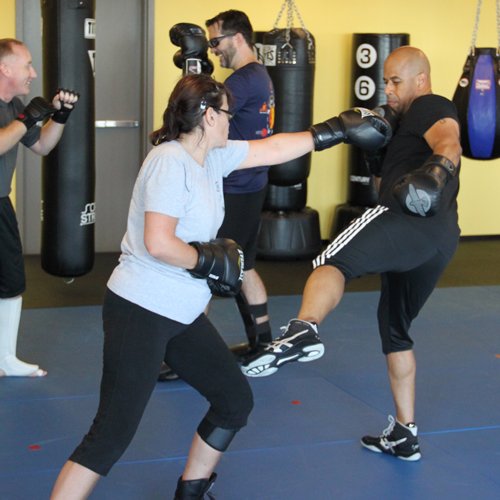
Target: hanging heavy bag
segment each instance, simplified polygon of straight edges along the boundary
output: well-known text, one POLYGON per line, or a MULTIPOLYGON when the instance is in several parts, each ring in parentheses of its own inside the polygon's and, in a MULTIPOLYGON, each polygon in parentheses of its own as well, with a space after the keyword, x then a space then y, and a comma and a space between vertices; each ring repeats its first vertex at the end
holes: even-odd
MULTIPOLYGON (((275 133, 298 131, 307 129, 312 121, 312 87, 309 90, 311 94, 303 94, 301 80, 306 80, 308 88, 312 85, 311 78, 314 79, 314 70, 311 74, 308 64, 301 63, 293 65, 290 58, 290 64, 285 65, 286 58, 281 53, 281 48, 286 42, 287 37, 285 28, 280 30, 276 26, 282 12, 281 10, 274 28, 270 32, 258 31, 253 32, 253 41, 257 56, 260 62, 265 65, 272 80, 275 94, 275 103, 280 102, 282 107, 274 109, 273 129, 275 133), (284 77, 285 73, 291 75, 290 79, 284 77), (278 122, 276 126, 276 115, 278 122)), ((263 210, 297 211, 305 208, 307 197, 307 180, 310 170, 311 155, 307 155, 280 165, 272 166, 268 174, 269 182, 263 210)), ((304 59, 306 46, 300 41, 300 60, 304 59)), ((293 39, 296 46, 298 40, 293 33, 294 27, 288 36, 293 39)), ((293 58, 297 63, 297 52, 293 58)), ((306 33, 305 29, 301 29, 302 35, 306 33)), ((286 45, 285 49, 290 47, 286 45)))
MULTIPOLYGON (((403 33, 389 34, 359 33, 353 35, 353 50, 352 54, 353 62, 352 91, 351 106, 372 109, 386 103, 384 76, 383 72, 385 60, 392 51, 400 46, 409 44, 409 34, 403 33)), ((348 202, 351 206, 371 207, 376 205, 378 198, 378 194, 373 177, 366 163, 364 153, 358 148, 351 146, 349 153, 349 169, 348 202)))
POLYGON ((50 274, 68 278, 84 275, 91 270, 94 262, 95 182, 94 84, 93 67, 95 39, 94 0, 80 0, 76 3, 62 0, 42 0, 43 36, 44 95, 53 95, 58 87, 78 89, 80 96, 79 101, 65 127, 63 135, 57 146, 42 160, 42 241, 41 254, 42 268, 50 274))
MULTIPOLYGON (((294 132, 306 130, 312 122, 315 63, 315 44, 313 35, 306 29, 293 0, 289 0, 284 2, 271 31, 259 34, 260 49, 258 53, 263 63, 266 67, 273 82, 275 98, 275 113, 274 132, 294 132), (278 29, 278 24, 285 8, 288 7, 287 24, 286 28, 278 29), (292 28, 294 10, 297 14, 302 26, 301 28, 292 28)), ((311 156, 309 154, 300 158, 269 168, 269 183, 278 186, 294 186, 304 181, 309 176, 311 156)))
MULTIPOLYGON (((403 45, 409 45, 410 41, 409 34, 403 33, 388 34, 366 33, 353 34, 353 65, 351 105, 375 109, 386 102, 384 76, 383 72, 385 60, 393 50, 403 45)), ((348 203, 337 205, 330 232, 330 239, 333 240, 353 219, 358 217, 369 207, 375 206, 378 200, 378 193, 372 173, 367 160, 366 153, 351 145, 349 149, 348 178, 348 203)))
MULTIPOLYGON (((462 154, 468 158, 484 160, 495 159, 500 156, 500 25, 497 26, 498 48, 476 48, 476 41, 482 0, 478 0, 470 51, 468 55, 459 81, 453 97, 453 101, 457 108, 461 130, 462 154)), ((497 18, 500 14, 500 0, 496 0, 497 18)))
MULTIPOLYGON (((312 123, 315 62, 315 44, 313 36, 306 28, 294 0, 284 0, 272 31, 257 34, 256 47, 259 58, 265 65, 273 82, 275 97, 275 113, 274 132, 293 132, 307 130, 312 123), (278 29, 278 22, 287 7, 287 21, 286 28, 278 29), (301 28, 292 28, 294 12, 300 21, 301 28)), ((281 259, 292 259, 309 258, 319 252, 321 245, 318 211, 306 207, 307 191, 307 178, 310 171, 311 155, 309 154, 295 160, 271 167, 269 171, 269 184, 257 242, 257 253, 260 258, 281 259)))

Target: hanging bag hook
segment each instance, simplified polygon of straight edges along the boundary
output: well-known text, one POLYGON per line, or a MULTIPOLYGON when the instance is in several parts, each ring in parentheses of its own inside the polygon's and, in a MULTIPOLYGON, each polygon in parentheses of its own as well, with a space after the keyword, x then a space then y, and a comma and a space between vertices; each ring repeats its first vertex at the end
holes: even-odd
MULTIPOLYGON (((476 13, 471 42, 470 51, 470 55, 473 56, 475 55, 476 44, 479 25, 480 15, 481 10, 482 6, 482 0, 478 0, 476 9, 476 13)), ((496 20, 497 40, 496 55, 499 56, 500 54, 500 0, 496 0, 496 20)))

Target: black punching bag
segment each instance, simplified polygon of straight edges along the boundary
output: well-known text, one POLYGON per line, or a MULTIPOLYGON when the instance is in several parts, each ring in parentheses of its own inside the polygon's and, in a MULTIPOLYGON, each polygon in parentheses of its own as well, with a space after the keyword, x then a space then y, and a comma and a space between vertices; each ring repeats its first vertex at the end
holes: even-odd
POLYGON ((94 102, 95 9, 94 0, 42 0, 43 36, 44 95, 51 100, 58 88, 67 88, 79 93, 80 97, 66 124, 61 140, 48 156, 44 157, 42 164, 42 242, 41 254, 42 268, 50 274, 69 278, 83 275, 91 270, 94 262, 95 184, 95 125, 94 102))
MULTIPOLYGON (((310 172, 311 154, 270 168, 268 190, 261 219, 261 224, 257 244, 257 253, 260 258, 277 259, 283 260, 309 258, 321 250, 321 241, 319 225, 319 215, 316 210, 306 207, 307 193, 307 178, 310 172)), ((293 28, 289 26, 285 29, 275 28, 268 32, 255 32, 255 45, 259 59, 266 67, 273 82, 275 99, 275 108, 274 133, 303 131, 308 129, 312 122, 315 63, 315 44, 313 35, 304 28, 293 28)))
MULTIPOLYGON (((353 70, 352 81, 352 93, 351 106, 356 107, 364 107, 370 109, 386 103, 386 97, 384 92, 385 86, 383 79, 383 70, 385 59, 395 48, 409 44, 409 34, 353 34, 352 63, 353 70)), ((365 163, 363 153, 359 148, 350 147, 349 178, 349 186, 348 201, 350 205, 370 207, 376 205, 378 196, 370 172, 365 163)))
MULTIPOLYGON (((385 59, 395 49, 401 46, 409 44, 409 34, 402 33, 394 34, 386 34, 367 33, 363 34, 353 34, 352 59, 352 91, 351 106, 372 109, 387 102, 384 91, 383 71, 385 59)), ((367 207, 376 206, 378 195, 373 178, 365 162, 362 150, 351 146, 349 153, 349 169, 348 202, 338 207, 335 215, 330 237, 332 239, 354 218, 362 214, 367 207)))
MULTIPOLYGON (((264 61, 274 86, 275 102, 275 110, 274 133, 303 131, 308 129, 312 122, 315 66, 315 51, 314 38, 311 33, 301 28, 291 28, 289 29, 274 29, 263 34, 262 41, 267 50, 268 56, 264 61)), ((280 165, 272 166, 269 171, 269 183, 278 186, 292 186, 302 182, 307 178, 310 172, 311 155, 308 154, 280 165)))

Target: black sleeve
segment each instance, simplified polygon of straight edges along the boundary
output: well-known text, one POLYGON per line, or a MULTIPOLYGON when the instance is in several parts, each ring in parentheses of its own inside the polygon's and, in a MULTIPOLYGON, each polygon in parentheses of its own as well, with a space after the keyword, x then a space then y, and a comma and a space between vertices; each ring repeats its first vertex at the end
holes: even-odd
POLYGON ((408 111, 409 118, 408 123, 411 123, 411 132, 421 137, 438 121, 445 118, 451 118, 458 122, 458 114, 454 103, 444 97, 432 94, 422 96, 415 100, 408 111))

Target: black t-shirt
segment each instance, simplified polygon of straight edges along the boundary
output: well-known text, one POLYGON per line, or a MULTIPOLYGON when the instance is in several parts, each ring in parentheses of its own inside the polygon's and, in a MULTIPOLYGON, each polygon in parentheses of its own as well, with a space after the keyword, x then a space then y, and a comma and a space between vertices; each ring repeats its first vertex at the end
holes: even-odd
MULTIPOLYGON (((458 115, 454 104, 444 97, 432 94, 428 94, 415 99, 406 113, 402 116, 398 127, 388 147, 382 167, 379 203, 390 208, 390 210, 399 213, 404 213, 401 207, 392 194, 392 187, 397 180, 405 174, 421 167, 427 158, 432 155, 432 151, 423 136, 438 120, 445 118, 452 118, 458 122, 458 115)), ((457 204, 456 200, 459 188, 458 175, 448 181, 443 193, 441 209, 435 216, 425 218, 407 215, 409 222, 416 225, 425 232, 430 232, 432 236, 440 237, 448 228, 452 231, 458 231, 457 218, 457 204)))

